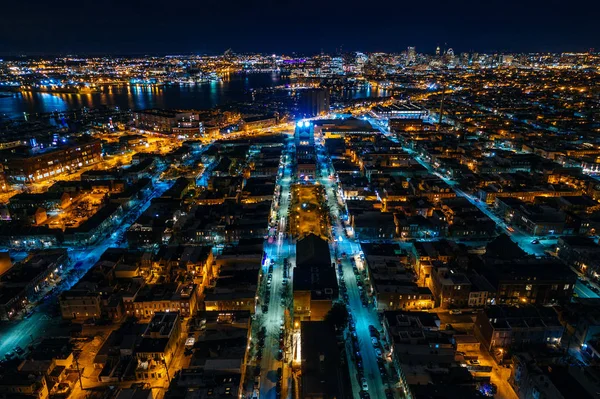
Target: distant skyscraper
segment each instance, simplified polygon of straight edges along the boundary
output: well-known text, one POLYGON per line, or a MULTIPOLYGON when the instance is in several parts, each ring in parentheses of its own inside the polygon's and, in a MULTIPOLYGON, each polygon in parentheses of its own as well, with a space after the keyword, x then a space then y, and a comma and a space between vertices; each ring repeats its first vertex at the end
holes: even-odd
POLYGON ((300 111, 303 115, 308 117, 313 116, 320 115, 318 114, 329 112, 330 108, 330 94, 328 89, 309 89, 301 91, 300 107, 300 111))
POLYGON ((470 65, 469 64, 470 57, 469 53, 462 53, 460 57, 460 64, 464 66, 470 65))
POLYGON ((341 57, 333 57, 331 60, 331 67, 330 69, 332 74, 337 75, 343 75, 344 73, 344 69, 343 58, 341 57))
POLYGON ((455 62, 455 56, 454 52, 452 48, 449 48, 446 52, 444 57, 444 61, 448 64, 454 64, 455 62))
POLYGON ((440 56, 441 52, 440 46, 438 45, 436 49, 436 56, 440 56))
POLYGON ((407 63, 415 63, 416 61, 416 51, 415 47, 408 47, 407 54, 407 63))

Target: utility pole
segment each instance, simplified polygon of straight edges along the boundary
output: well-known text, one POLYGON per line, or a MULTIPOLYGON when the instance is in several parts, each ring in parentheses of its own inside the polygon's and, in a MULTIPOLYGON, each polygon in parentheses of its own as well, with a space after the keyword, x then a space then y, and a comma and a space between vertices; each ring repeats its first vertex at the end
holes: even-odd
POLYGON ((83 392, 84 389, 82 384, 81 373, 79 366, 78 359, 80 355, 81 351, 77 350, 78 351, 74 351, 74 358, 76 366, 76 369, 78 373, 78 377, 80 388, 83 392))
POLYGON ((165 357, 163 355, 162 360, 165 367, 166 372, 168 381, 170 382, 170 379, 168 367, 165 357))

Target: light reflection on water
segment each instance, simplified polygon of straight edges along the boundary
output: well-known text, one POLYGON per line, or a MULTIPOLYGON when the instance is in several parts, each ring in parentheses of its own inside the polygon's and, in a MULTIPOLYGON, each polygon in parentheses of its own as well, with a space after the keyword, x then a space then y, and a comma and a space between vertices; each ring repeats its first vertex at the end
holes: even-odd
MULTIPOLYGON (((249 89, 256 89, 286 84, 290 81, 276 73, 245 74, 233 74, 220 82, 213 81, 208 83, 193 85, 147 86, 110 86, 102 87, 100 92, 85 94, 61 93, 41 93, 37 92, 9 93, 10 97, 0 97, 0 115, 15 118, 21 117, 24 112, 31 113, 44 113, 71 109, 96 108, 103 106, 117 106, 124 109, 168 108, 177 109, 206 109, 232 102, 251 100, 249 89)), ((348 98, 359 98, 385 95, 384 91, 362 88, 343 92, 341 97, 348 98)))

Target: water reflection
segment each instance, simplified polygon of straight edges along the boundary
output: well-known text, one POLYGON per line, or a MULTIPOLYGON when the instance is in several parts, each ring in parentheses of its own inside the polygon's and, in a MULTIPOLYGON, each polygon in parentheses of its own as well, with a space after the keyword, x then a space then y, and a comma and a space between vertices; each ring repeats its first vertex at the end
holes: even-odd
MULTIPOLYGON (((25 112, 33 114, 69 110, 67 109, 95 108, 103 106, 117 106, 124 109, 166 108, 191 109, 207 109, 230 102, 252 100, 252 96, 249 90, 275 86, 289 83, 288 79, 276 73, 242 75, 238 74, 225 75, 223 81, 192 85, 168 86, 110 86, 102 87, 100 92, 80 95, 67 93, 11 93, 6 97, 0 97, 0 115, 5 115, 9 117, 20 117, 25 112)), ((373 90, 369 87, 347 90, 337 96, 347 99, 369 97, 376 97, 386 95, 385 90, 373 90)))

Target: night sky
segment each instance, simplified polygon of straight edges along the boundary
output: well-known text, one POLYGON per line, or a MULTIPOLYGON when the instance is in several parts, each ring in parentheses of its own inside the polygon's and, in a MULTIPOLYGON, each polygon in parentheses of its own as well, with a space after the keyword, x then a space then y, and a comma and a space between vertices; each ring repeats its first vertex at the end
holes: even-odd
POLYGON ((89 53, 134 54, 155 53, 196 53, 219 54, 229 48, 237 52, 292 53, 313 54, 321 51, 332 52, 341 47, 344 51, 403 51, 408 46, 416 46, 418 52, 433 53, 437 45, 451 47, 458 53, 468 51, 488 52, 499 51, 515 52, 528 51, 586 51, 591 48, 600 49, 599 0, 550 1, 534 0, 431 0, 427 1, 285 0, 252 1, 228 0, 163 1, 69 0, 51 1, 29 0, 5 0, 0 7, 0 53, 7 55, 28 54, 89 53))

